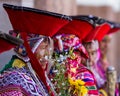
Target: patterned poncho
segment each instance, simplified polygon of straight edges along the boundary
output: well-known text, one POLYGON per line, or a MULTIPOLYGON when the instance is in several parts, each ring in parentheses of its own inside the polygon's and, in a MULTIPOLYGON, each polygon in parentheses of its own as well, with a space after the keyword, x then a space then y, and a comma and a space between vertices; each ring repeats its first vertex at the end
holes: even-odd
POLYGON ((26 64, 21 60, 15 56, 13 56, 13 57, 9 63, 10 64, 7 64, 2 72, 0 78, 0 96, 49 96, 47 91, 44 85, 41 81, 40 79, 39 82, 36 80, 36 78, 30 71, 26 66, 26 64))

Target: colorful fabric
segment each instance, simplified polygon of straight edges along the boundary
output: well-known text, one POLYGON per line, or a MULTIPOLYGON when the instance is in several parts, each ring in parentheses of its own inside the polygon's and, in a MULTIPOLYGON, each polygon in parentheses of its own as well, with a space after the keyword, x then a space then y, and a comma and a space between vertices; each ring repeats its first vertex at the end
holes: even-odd
POLYGON ((23 61, 19 59, 15 59, 12 65, 12 67, 21 68, 25 66, 26 65, 24 61, 23 63, 23 61))
MULTIPOLYGON (((11 85, 19 86, 23 88, 26 92, 30 94, 31 95, 26 95, 29 96, 48 96, 48 95, 47 91, 45 87, 41 81, 39 81, 39 84, 36 80, 36 79, 30 71, 25 67, 19 68, 14 66, 5 70, 4 71, 1 75, 0 78, 0 86, 3 87, 11 85)), ((15 62, 17 61, 15 60, 14 60, 15 62)), ((13 64, 14 65, 14 61, 13 64)), ((12 94, 11 92, 10 94, 12 94)))
MULTIPOLYGON (((32 8, 29 10, 32 10, 28 12, 28 10, 17 10, 17 14, 16 12, 12 12, 14 11, 11 6, 11 5, 4 4, 4 7, 5 9, 8 13, 10 19, 12 23, 13 27, 13 29, 18 29, 20 31, 22 39, 24 40, 24 43, 28 56, 30 59, 31 64, 33 68, 39 77, 45 85, 47 88, 49 90, 46 80, 44 71, 38 61, 35 57, 31 50, 31 49, 27 41, 27 33, 42 34, 40 35, 49 36, 51 37, 56 34, 57 31, 61 29, 61 28, 67 24, 68 24, 71 19, 71 17, 60 14, 49 12, 41 10, 36 10, 38 9, 33 10, 32 8), (19 19, 16 19, 12 17, 14 16, 19 18, 19 19), (29 21, 28 18, 26 22, 26 19, 29 15, 29 21), (21 18, 20 14, 23 14, 21 18), (9 8, 7 7, 5 6, 9 6, 9 8), (9 14, 10 13, 8 12, 12 13, 13 14, 9 14), (18 17, 20 16, 20 18, 18 17), (24 25, 23 23, 24 21, 24 25), (28 21, 30 22, 27 22, 28 21), (21 26, 23 27, 20 27, 21 26)), ((23 8, 22 6, 21 8, 23 8)))
POLYGON ((0 69, 0 73, 2 73, 6 70, 12 67, 12 65, 14 61, 13 57, 14 59, 14 55, 11 60, 10 60, 8 64, 5 64, 5 65, 1 71, 0 69))
MULTIPOLYGON (((55 88, 55 90, 57 90, 58 95, 60 91, 61 93, 63 92, 63 89, 62 92, 61 92, 61 88, 63 88, 65 92, 64 93, 66 92, 67 94, 67 92, 72 95, 74 93, 70 93, 68 92, 69 86, 69 82, 67 78, 71 78, 73 80, 83 80, 81 81, 85 82, 85 87, 86 87, 88 91, 87 91, 88 93, 87 94, 95 96, 98 96, 98 91, 96 86, 96 82, 94 76, 90 70, 89 70, 81 64, 77 62, 79 62, 79 58, 78 61, 76 57, 76 59, 72 59, 68 58, 62 62, 58 63, 55 64, 55 65, 51 71, 50 76, 51 76, 50 78, 52 79, 50 79, 52 82, 55 88)), ((60 96, 62 96, 61 94, 60 96)))
POLYGON ((2 73, 6 70, 13 67, 20 68, 21 68, 26 66, 25 62, 24 62, 21 60, 15 55, 13 55, 11 60, 10 60, 8 64, 6 64, 2 70, 1 69, 0 73, 2 73))
MULTIPOLYGON (((81 80, 85 82, 85 85, 88 90, 88 94, 91 94, 98 95, 98 91, 96 85, 96 81, 94 77, 94 76, 90 70, 89 70, 84 66, 80 63, 80 58, 82 58, 77 55, 74 55, 77 57, 73 59, 68 58, 70 59, 66 59, 68 60, 66 61, 68 66, 67 70, 69 71, 68 74, 69 78, 72 78, 74 80, 81 80)), ((75 54, 74 52, 73 54, 75 54)))
POLYGON ((33 80, 33 76, 32 78, 31 75, 28 70, 27 70, 23 68, 21 69, 11 68, 11 70, 10 68, 8 72, 7 70, 4 74, 3 73, 0 79, 0 86, 4 87, 5 86, 12 85, 16 85, 20 86, 30 94, 30 96, 40 96, 38 95, 43 96, 47 96, 47 92, 45 90, 45 88, 44 88, 42 83, 38 84, 41 86, 38 86, 34 80, 35 78, 33 80))
MULTIPOLYGON (((68 34, 63 34, 61 35, 56 35, 60 37, 56 37, 55 40, 55 58, 56 62, 54 67, 52 69, 50 75, 51 80, 56 89, 55 89, 58 94, 64 93, 65 94, 70 94, 70 95, 71 96, 76 95, 74 96, 79 96, 80 92, 82 92, 85 94, 94 96, 98 96, 98 91, 96 86, 96 82, 94 76, 91 71, 86 68, 82 63, 81 65, 81 58, 84 57, 82 53, 84 53, 85 55, 86 51, 82 48, 82 44, 80 43, 80 39, 74 35, 68 34), (83 84, 80 86, 76 86, 78 85, 78 81, 86 83, 85 84, 85 85, 83 84), (86 90, 83 91, 81 88, 81 90, 78 89, 82 86, 83 87, 85 88, 82 88, 86 90), (72 87, 70 86, 71 84, 72 86, 72 87), (68 81, 69 80, 71 81, 68 81)), ((65 95, 65 96, 69 96, 69 95, 65 95)), ((59 95, 62 96, 64 95, 59 95)), ((82 96, 81 94, 80 96, 82 96)))
POLYGON ((48 91, 52 94, 50 95, 53 96, 55 95, 52 95, 53 93, 50 89, 50 87, 47 82, 46 79, 45 72, 40 63, 33 53, 28 43, 27 38, 27 33, 23 32, 22 31, 21 35, 24 40, 26 50, 28 54, 29 59, 30 57, 30 62, 31 64, 33 69, 34 69, 38 76, 44 84, 46 86, 47 90, 50 90, 48 91))
POLYGON ((30 96, 30 94, 25 91, 21 86, 11 85, 7 85, 9 86, 0 87, 0 96, 30 96))
POLYGON ((55 46, 55 51, 60 52, 67 52, 71 50, 79 50, 84 57, 88 57, 88 55, 85 49, 82 44, 80 39, 76 36, 72 34, 60 34, 62 35, 57 35, 53 38, 55 43, 54 42, 55 46))

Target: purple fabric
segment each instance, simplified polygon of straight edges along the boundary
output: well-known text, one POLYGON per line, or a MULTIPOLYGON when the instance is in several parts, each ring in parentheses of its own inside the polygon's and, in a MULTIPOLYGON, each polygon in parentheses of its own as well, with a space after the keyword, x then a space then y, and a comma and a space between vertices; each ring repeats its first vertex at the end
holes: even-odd
POLYGON ((30 96, 48 96, 47 92, 43 84, 42 83, 41 81, 39 84, 39 86, 37 85, 35 79, 29 71, 29 70, 26 69, 28 68, 11 68, 5 72, 1 75, 0 82, 0 86, 2 87, 10 85, 16 85, 21 87, 25 90, 27 90, 25 91, 31 95, 27 95, 30 96))
POLYGON ((30 94, 25 91, 21 86, 11 85, 7 85, 9 86, 0 87, 0 96, 30 96, 30 94))

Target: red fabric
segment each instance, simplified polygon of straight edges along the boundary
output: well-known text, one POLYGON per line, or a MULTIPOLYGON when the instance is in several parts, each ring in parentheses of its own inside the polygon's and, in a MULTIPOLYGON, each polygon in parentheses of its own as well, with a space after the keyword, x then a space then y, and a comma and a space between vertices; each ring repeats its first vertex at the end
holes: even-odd
POLYGON ((88 21, 78 20, 74 20, 70 22, 60 29, 56 34, 63 34, 61 33, 69 34, 73 34, 77 36, 82 40, 84 37, 85 39, 85 36, 95 27, 91 26, 93 25, 87 22, 88 21))
POLYGON ((110 30, 111 28, 109 24, 107 23, 105 23, 103 24, 99 26, 98 25, 98 30, 96 30, 97 35, 95 37, 96 40, 101 41, 104 37, 110 30))
POLYGON ((0 53, 1 53, 5 51, 7 51, 14 47, 15 47, 15 45, 5 40, 0 38, 0 53))
POLYGON ((96 32, 98 28, 94 28, 94 29, 90 31, 87 35, 82 41, 85 42, 89 42, 94 39, 97 33, 96 32))
POLYGON ((15 30, 19 30, 20 32, 24 32, 38 34, 48 36, 53 36, 62 26, 66 25, 69 21, 64 19, 58 18, 54 16, 48 16, 43 14, 39 14, 34 12, 30 12, 29 10, 29 12, 20 10, 16 10, 5 8, 9 16, 11 22, 14 29, 15 30))
POLYGON ((106 34, 109 34, 117 32, 120 30, 120 28, 113 28, 106 34))
POLYGON ((105 35, 109 32, 111 27, 110 26, 109 24, 105 23, 103 24, 102 24, 98 26, 97 26, 90 32, 89 33, 83 40, 83 42, 90 42, 92 40, 96 40, 101 41, 105 35))

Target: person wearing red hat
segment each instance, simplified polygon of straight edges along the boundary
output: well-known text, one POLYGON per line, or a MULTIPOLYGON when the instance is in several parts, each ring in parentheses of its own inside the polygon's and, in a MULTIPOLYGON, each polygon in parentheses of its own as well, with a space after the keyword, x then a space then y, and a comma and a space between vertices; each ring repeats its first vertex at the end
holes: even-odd
MULTIPOLYGON (((58 44, 58 48, 56 45, 55 48, 55 52, 54 56, 57 57, 55 62, 58 63, 62 62, 62 64, 55 64, 55 67, 51 67, 54 69, 56 68, 59 69, 61 68, 61 70, 49 70, 52 71, 52 75, 49 76, 57 76, 50 79, 54 83, 53 90, 55 87, 55 92, 59 95, 80 95, 98 96, 98 92, 96 86, 95 80, 93 75, 91 71, 81 64, 81 58, 83 57, 87 57, 87 53, 81 43, 81 42, 87 35, 90 31, 94 29, 94 26, 90 23, 84 20, 73 20, 68 16, 60 14, 45 11, 29 8, 19 6, 15 6, 6 4, 4 4, 4 7, 7 12, 12 25, 14 30, 18 30, 21 36, 21 37, 24 41, 24 45, 26 49, 28 58, 29 59, 32 66, 38 77, 43 82, 43 86, 45 85, 46 88, 48 92, 44 92, 42 91, 46 91, 44 89, 40 91, 43 92, 44 93, 39 93, 45 96, 48 95, 52 96, 55 94, 52 94, 50 87, 48 84, 47 77, 45 72, 48 67, 46 60, 46 58, 50 57, 45 55, 52 51, 51 50, 47 51, 50 39, 46 39, 42 40, 42 39, 38 40, 38 43, 35 43, 35 47, 31 50, 31 48, 28 42, 29 37, 28 39, 27 37, 29 33, 31 34, 35 34, 53 37, 53 40, 55 35, 56 40, 58 44), (67 92, 70 94, 66 94, 66 90, 64 89, 69 89, 67 92), (70 84, 70 87, 65 86, 70 84), (61 54, 57 54, 57 52, 59 53, 61 54), (45 65, 43 65, 44 61, 45 65), (65 70, 62 69, 66 68, 65 69, 65 70), (53 74, 53 73, 55 73, 57 74, 53 74), (50 92, 51 94, 48 93, 50 92)), ((23 62, 22 65, 24 65, 23 62)))
POLYGON ((97 40, 93 40, 90 42, 88 42, 84 44, 85 47, 89 55, 89 58, 87 63, 86 61, 86 66, 92 71, 96 79, 97 83, 97 87, 99 88, 103 87, 106 82, 106 78, 104 77, 102 77, 104 76, 100 74, 100 71, 98 66, 97 65, 100 55, 99 57, 100 53, 99 55, 99 44, 97 40))
MULTIPOLYGON (((97 65, 99 69, 98 68, 99 73, 102 77, 106 79, 106 74, 107 70, 110 65, 110 62, 108 61, 107 54, 109 46, 110 40, 111 40, 111 36, 110 35, 106 35, 102 40, 102 41, 99 42, 99 46, 100 48, 99 49, 100 57, 97 63, 97 65)), ((117 82, 116 81, 115 92, 115 96, 119 96, 120 92, 119 91, 119 87, 117 82)))
POLYGON ((107 20, 101 19, 100 21, 99 19, 99 23, 101 20, 103 24, 104 23, 107 22, 110 26, 110 30, 106 31, 105 36, 103 33, 103 36, 100 36, 101 33, 98 33, 97 37, 96 35, 96 39, 98 39, 99 41, 99 46, 100 56, 98 64, 99 68, 101 68, 102 73, 105 75, 105 73, 109 65, 109 63, 107 59, 107 55, 106 57, 108 49, 110 40, 111 40, 111 36, 109 36, 113 33, 118 32, 119 29, 120 31, 120 24, 119 23, 111 22, 107 20), (99 40, 100 37, 102 39, 99 40), (100 63, 101 61, 101 65, 100 63))
MULTIPOLYGON (((14 30, 17 30, 19 34, 24 41, 24 46, 25 48, 21 47, 23 46, 18 47, 18 51, 20 52, 24 52, 22 54, 22 58, 14 56, 13 57, 8 65, 12 65, 7 68, 8 70, 10 69, 12 70, 8 71, 12 73, 7 75, 6 76, 11 77, 12 83, 7 81, 6 83, 8 83, 8 88, 10 84, 14 85, 9 87, 9 89, 17 85, 18 87, 21 86, 26 93, 27 95, 25 96, 35 96, 33 95, 40 96, 38 95, 45 96, 56 96, 53 91, 50 84, 49 80, 47 77, 46 70, 47 72, 50 70, 48 65, 46 64, 50 61, 47 62, 48 58, 50 58, 50 56, 46 56, 53 51, 51 50, 50 49, 48 53, 48 47, 50 47, 48 43, 50 43, 51 39, 48 37, 44 37, 46 36, 52 36, 63 26, 68 23, 71 19, 69 16, 64 15, 56 13, 49 12, 47 11, 30 8, 25 7, 17 6, 6 4, 3 5, 3 6, 8 14, 8 16, 10 20, 14 30), (25 74, 28 68, 22 71, 19 69, 22 67, 24 69, 25 62, 29 62, 28 64, 28 66, 30 69, 28 73, 29 74, 25 74), (15 70, 16 72, 15 77, 17 73, 20 72, 19 76, 17 77, 18 79, 12 77, 13 74, 15 70), (31 47, 30 42, 31 38, 33 40, 31 41, 37 40, 37 42, 33 42, 34 47, 33 46, 31 47), (23 75, 20 80, 21 80, 22 78, 23 82, 21 81, 17 82, 17 81, 21 75, 23 75), (26 86, 27 81, 24 82, 25 79, 22 77, 27 77, 27 78, 29 85, 27 84, 26 86), (40 36, 38 35, 43 35, 45 36, 41 38, 37 37, 35 39, 35 36, 40 36), (18 67, 21 63, 21 67, 19 68, 15 68, 18 67), (14 66, 15 67, 11 68, 13 64, 14 66), (15 64, 12 63, 15 61, 15 64), (31 77, 31 73, 33 74, 31 77), (29 79, 31 79, 31 83, 30 81, 29 79), (31 49, 33 47, 32 51, 31 49), (21 50, 22 48, 24 49, 22 50, 21 50), (29 65, 30 62, 31 65, 29 65), (29 35, 30 37, 27 36, 29 35), (26 57, 27 54, 27 59, 26 57), (44 66, 43 64, 44 61, 44 66), (17 62, 16 60, 17 58, 17 62)), ((6 84, 3 81, 4 78, 8 78, 6 77, 4 77, 5 75, 2 77, 1 81, 3 85, 1 89, 5 89, 3 88, 6 84)), ((6 92, 5 90, 2 90, 2 92, 6 92)))
MULTIPOLYGON (((89 67, 90 67, 90 68, 94 74, 97 81, 97 85, 100 90, 100 93, 104 95, 105 96, 107 95, 105 91, 103 89, 101 92, 101 88, 105 88, 106 84, 106 73, 105 73, 106 71, 105 70, 108 68, 102 69, 104 68, 99 67, 104 65, 100 65, 99 60, 100 62, 101 54, 102 51, 103 54, 106 53, 107 49, 106 51, 107 46, 102 46, 105 45, 106 45, 106 43, 102 43, 102 39, 104 41, 103 37, 107 34, 112 33, 119 29, 117 25, 115 28, 114 24, 116 23, 111 23, 110 21, 104 20, 100 18, 97 17, 96 19, 95 17, 93 21, 96 23, 97 23, 97 25, 95 29, 91 32, 90 31, 90 35, 89 33, 84 40, 85 43, 84 44, 85 47, 88 52, 89 56, 89 60, 87 61, 90 62, 85 64, 89 67), (100 48, 104 48, 105 49, 101 50, 101 53, 99 49, 99 45, 100 44, 100 48), (101 42, 99 44, 98 43, 98 42, 101 42), (104 70, 104 74, 103 71, 103 69, 104 70), (100 23, 101 22, 103 23, 100 23)), ((105 63, 107 68, 108 65, 108 63, 105 63)), ((86 17, 83 16, 85 20, 86 17)), ((91 18, 86 18, 89 19, 91 18)))
POLYGON ((84 58, 88 58, 88 55, 84 47, 81 42, 82 42, 82 40, 94 27, 88 22, 84 20, 75 20, 71 21, 66 25, 59 30, 53 37, 54 43, 55 44, 54 51, 55 49, 54 55, 56 62, 54 67, 53 65, 50 75, 51 80, 55 87, 56 92, 61 95, 66 94, 66 96, 73 95, 78 96, 78 95, 82 96, 86 95, 91 96, 98 96, 98 91, 96 87, 96 81, 92 72, 81 63, 81 60, 84 58), (79 26, 80 25, 82 26, 79 26))
POLYGON ((109 36, 105 36, 102 40, 102 41, 99 42, 99 49, 100 57, 98 61, 97 65, 101 71, 100 74, 103 75, 104 79, 106 76, 105 76, 108 66, 110 66, 110 65, 107 59, 107 52, 110 40, 110 37, 109 36))
MULTIPOLYGON (((8 94, 6 95, 16 94, 28 96, 38 95, 45 96, 49 96, 48 92, 45 86, 44 86, 42 81, 36 76, 35 72, 31 66, 30 62, 29 64, 30 59, 28 58, 27 54, 23 45, 19 45, 21 46, 14 48, 16 55, 13 55, 12 58, 9 63, 5 66, 1 72, 0 84, 0 88, 2 88, 0 92, 1 95, 8 94), (34 89, 34 90, 30 88, 33 87, 34 89), (9 80, 7 79, 4 78, 9 78, 9 80), (12 90, 15 89, 16 91, 12 90), (2 81, 5 80, 5 82, 2 81), (9 92, 7 91, 8 89, 9 91, 9 92), (19 88, 20 87, 21 85, 21 88, 19 88), (18 91, 18 87, 19 89, 18 91)), ((29 35, 29 43, 32 49, 32 51, 35 55, 37 59, 40 63, 42 67, 45 71, 46 72, 48 72, 51 65, 52 64, 50 60, 51 57, 50 56, 52 53, 52 45, 50 45, 52 41, 51 41, 50 37, 41 36, 37 35, 36 37, 32 38, 31 39, 32 35, 31 36, 29 35), (49 63, 49 67, 48 65, 49 63)), ((47 82, 49 82, 47 78, 47 82)), ((16 37, 18 37, 17 35, 16 37)))

